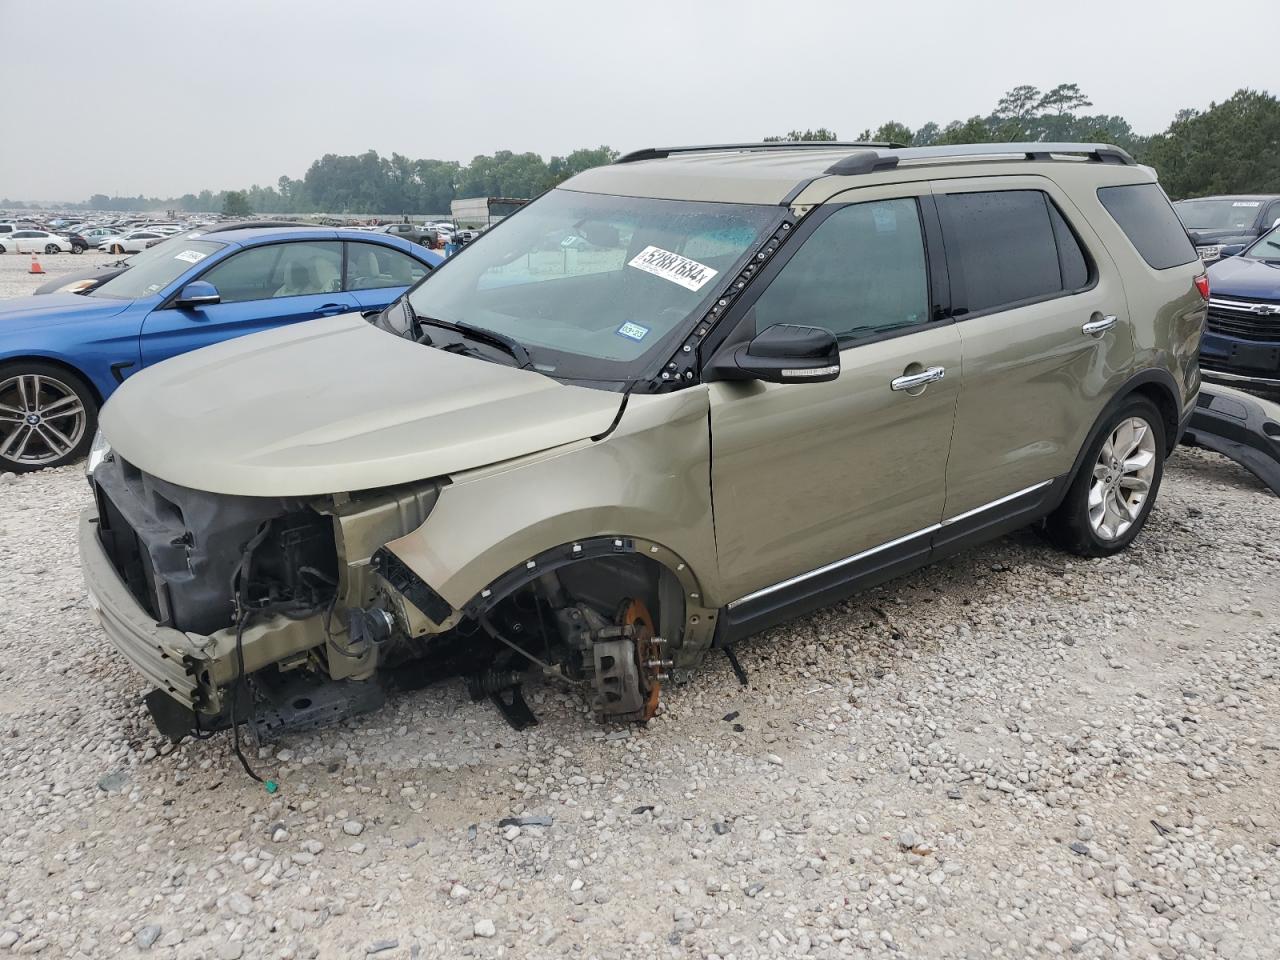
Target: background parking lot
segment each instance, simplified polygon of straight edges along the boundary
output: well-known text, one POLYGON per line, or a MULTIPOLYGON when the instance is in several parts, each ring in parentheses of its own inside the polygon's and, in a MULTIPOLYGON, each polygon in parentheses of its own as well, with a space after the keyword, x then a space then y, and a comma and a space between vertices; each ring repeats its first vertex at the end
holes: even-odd
MULTIPOLYGON (((173 748, 155 734, 139 702, 144 684, 103 639, 84 598, 74 543, 75 520, 88 495, 80 467, 0 479, 0 860, 5 874, 0 950, 56 956, 295 957, 622 956, 1276 957, 1280 946, 1280 517, 1275 498, 1237 465, 1184 448, 1172 458, 1147 532, 1122 556, 1095 562, 1063 556, 1027 530, 756 638, 739 650, 751 684, 742 689, 724 659, 714 657, 647 728, 596 727, 579 697, 542 685, 530 697, 542 725, 517 734, 455 682, 396 697, 381 713, 251 752, 252 763, 281 784, 274 796, 243 775, 224 734, 173 748)), ((29 257, 0 257, 0 297, 30 292, 29 257)), ((49 272, 83 268, 88 256, 41 258, 49 272)))

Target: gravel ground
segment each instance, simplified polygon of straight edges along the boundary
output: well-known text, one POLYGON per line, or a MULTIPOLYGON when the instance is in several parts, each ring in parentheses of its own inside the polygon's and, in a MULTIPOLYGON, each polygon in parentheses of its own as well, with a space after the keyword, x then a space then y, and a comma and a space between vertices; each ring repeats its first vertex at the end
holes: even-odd
POLYGON ((41 284, 57 276, 90 268, 97 264, 112 262, 122 258, 117 255, 111 255, 91 250, 80 255, 66 253, 54 255, 38 255, 39 262, 46 274, 42 275, 30 275, 31 255, 8 253, 0 256, 0 297, 10 297, 31 293, 41 284))
POLYGON ((1280 942, 1280 502, 1238 466, 1209 454, 1181 449, 1170 462, 1157 508, 1137 545, 1119 558, 1087 562, 1055 552, 1028 531, 1011 536, 756 638, 739 649, 751 683, 742 689, 724 659, 715 656, 645 729, 595 727, 583 702, 552 685, 532 689, 541 726, 515 734, 488 705, 472 705, 458 681, 395 697, 381 713, 250 752, 258 771, 281 781, 274 796, 242 774, 224 734, 173 748, 154 733, 138 701, 145 684, 105 642, 84 599, 74 544, 74 518, 88 496, 78 467, 0 480, 0 951, 61 957, 624 957, 1190 957, 1277 958, 1280 942))

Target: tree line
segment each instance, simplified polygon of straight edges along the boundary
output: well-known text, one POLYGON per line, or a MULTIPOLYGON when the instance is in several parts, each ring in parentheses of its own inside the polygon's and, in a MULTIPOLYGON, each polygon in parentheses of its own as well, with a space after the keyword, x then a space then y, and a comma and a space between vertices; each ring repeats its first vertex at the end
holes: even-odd
MULTIPOLYGON (((1151 136, 1139 135, 1122 116, 1088 112, 1092 103, 1076 83, 1062 83, 1047 91, 1023 84, 1008 91, 989 112, 945 123, 929 122, 914 130, 895 120, 862 131, 857 140, 923 145, 1003 141, 1096 141, 1114 143, 1158 170, 1164 188, 1174 199, 1220 193, 1280 193, 1280 100, 1269 93, 1244 89, 1204 110, 1180 110, 1166 130, 1151 136)), ((327 154, 313 162, 301 179, 281 176, 273 186, 253 185, 244 190, 190 193, 173 198, 92 196, 82 207, 101 210, 176 210, 190 212, 224 211, 229 214, 447 214, 453 198, 481 196, 532 197, 588 168, 612 162, 619 154, 607 145, 544 159, 538 153, 505 151, 474 157, 470 163, 406 157, 397 153, 385 158, 371 150, 359 155, 327 154)), ((824 127, 765 137, 769 141, 838 139, 834 131, 824 127)))
MULTIPOLYGON (((1165 191, 1176 199, 1217 194, 1246 193, 1280 193, 1280 100, 1265 92, 1242 89, 1221 103, 1211 103, 1207 110, 1182 109, 1167 129, 1153 136, 1140 136, 1122 116, 1087 113, 1092 103, 1077 84, 1065 83, 1046 92, 1029 85, 1017 86, 1004 95, 990 113, 941 125, 932 121, 914 130, 899 122, 889 121, 859 134, 858 141, 889 142, 910 146, 946 145, 981 142, 1054 141, 1107 142, 1127 150, 1140 162, 1156 168, 1165 191)), ((821 128, 765 138, 770 141, 839 139, 833 130, 821 128)))

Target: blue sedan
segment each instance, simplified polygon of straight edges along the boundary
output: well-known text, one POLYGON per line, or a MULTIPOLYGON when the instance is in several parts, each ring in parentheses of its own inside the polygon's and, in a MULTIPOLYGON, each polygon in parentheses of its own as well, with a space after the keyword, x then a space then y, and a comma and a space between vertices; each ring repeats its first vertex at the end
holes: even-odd
POLYGON ((420 246, 384 233, 299 227, 275 229, 247 228, 208 235, 193 231, 130 258, 130 269, 93 289, 88 295, 57 294, 0 301, 0 471, 22 472, 69 463, 84 454, 92 441, 99 408, 122 381, 139 369, 209 344, 287 324, 347 312, 381 310, 442 261, 440 256, 420 246))

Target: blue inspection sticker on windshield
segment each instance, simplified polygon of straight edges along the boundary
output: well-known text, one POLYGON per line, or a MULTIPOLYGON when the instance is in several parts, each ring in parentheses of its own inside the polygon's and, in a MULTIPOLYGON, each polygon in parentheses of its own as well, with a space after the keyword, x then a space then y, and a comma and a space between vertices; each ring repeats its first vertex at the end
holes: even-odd
POLYGON ((642 341, 650 331, 650 328, 631 322, 626 322, 617 329, 616 333, 622 336, 637 342, 642 341))

